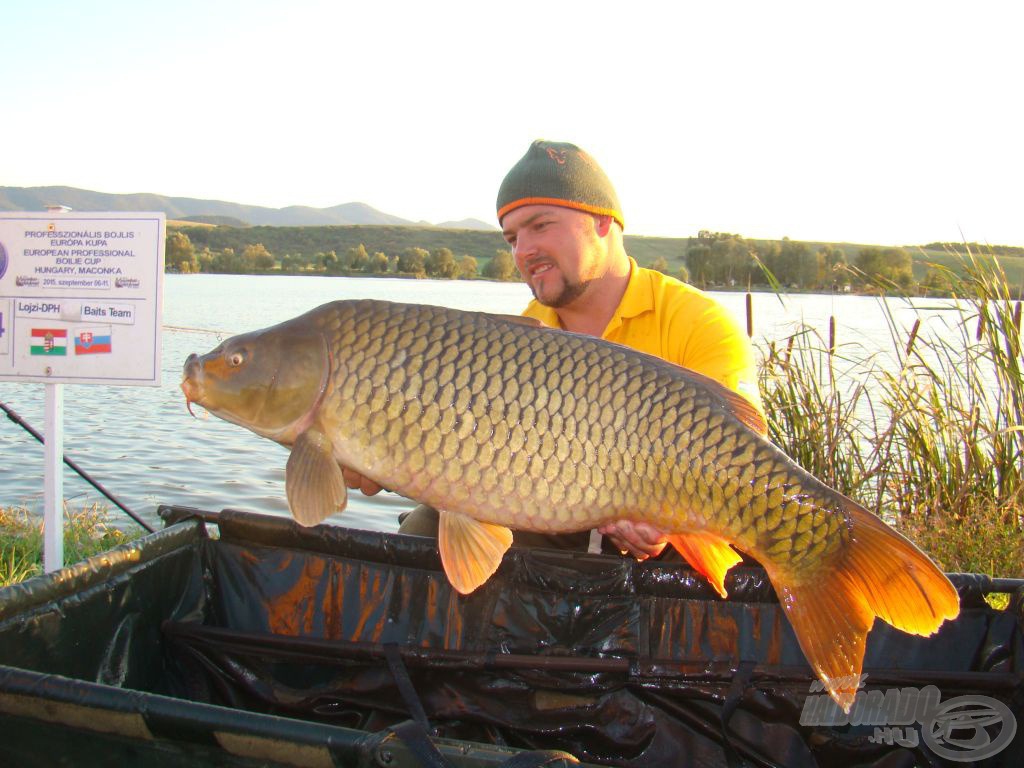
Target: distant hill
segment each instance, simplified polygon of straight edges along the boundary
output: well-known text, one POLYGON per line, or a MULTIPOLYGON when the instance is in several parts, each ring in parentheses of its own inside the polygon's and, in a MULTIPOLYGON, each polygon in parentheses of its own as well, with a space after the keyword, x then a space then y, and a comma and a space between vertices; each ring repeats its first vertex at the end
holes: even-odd
MULTIPOLYGON (((150 193, 112 194, 61 186, 38 187, 0 187, 0 211, 40 211, 52 204, 66 205, 77 211, 163 211, 169 219, 214 223, 233 222, 232 226, 286 226, 379 225, 424 226, 425 222, 415 222, 379 211, 364 203, 352 202, 326 208, 291 206, 279 209, 214 200, 164 196, 150 193)), ((445 222, 438 227, 495 231, 496 227, 476 219, 465 219, 458 222, 445 222)))
POLYGON ((175 222, 179 225, 186 224, 200 224, 214 226, 223 226, 240 228, 244 228, 250 226, 247 222, 228 216, 199 215, 185 217, 181 219, 168 219, 168 226, 175 222))
POLYGON ((496 231, 497 227, 475 218, 469 218, 456 221, 448 221, 437 223, 435 226, 440 229, 460 229, 473 230, 496 231))

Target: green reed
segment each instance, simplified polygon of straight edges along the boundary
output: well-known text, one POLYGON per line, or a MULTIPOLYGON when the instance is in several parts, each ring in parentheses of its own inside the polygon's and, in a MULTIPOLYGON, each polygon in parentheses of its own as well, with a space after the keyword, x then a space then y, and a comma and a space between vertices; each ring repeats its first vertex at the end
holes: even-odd
POLYGON ((859 364, 832 350, 813 329, 804 328, 785 340, 781 348, 774 343, 769 346, 760 370, 760 384, 768 421, 769 438, 798 463, 824 482, 847 493, 858 494, 861 485, 871 478, 870 456, 861 447, 866 426, 856 415, 859 406, 870 402, 870 395, 864 384, 855 380, 859 364), (851 380, 851 386, 844 388, 837 385, 837 380, 851 380))
POLYGON ((1024 425, 1024 378, 1021 365, 1020 298, 1015 298, 996 259, 977 259, 969 252, 961 256, 956 271, 936 266, 953 301, 944 301, 938 324, 901 328, 889 303, 883 302, 892 348, 867 353, 825 342, 814 332, 803 328, 781 344, 775 342, 762 351, 761 382, 771 438, 814 475, 878 513, 918 543, 947 570, 981 572, 1001 576, 1024 577, 1024 425))

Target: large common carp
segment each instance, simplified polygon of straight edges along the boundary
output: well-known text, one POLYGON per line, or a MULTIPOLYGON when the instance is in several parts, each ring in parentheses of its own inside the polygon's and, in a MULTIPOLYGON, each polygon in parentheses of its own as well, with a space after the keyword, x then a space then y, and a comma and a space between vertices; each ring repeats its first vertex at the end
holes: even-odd
POLYGON ((440 510, 439 549, 447 576, 457 591, 469 594, 492 575, 512 541, 511 528, 548 532, 580 531, 619 519, 644 520, 669 534, 670 543, 725 597, 724 574, 741 559, 732 546, 755 557, 766 569, 806 657, 835 700, 847 711, 854 700, 867 634, 876 616, 903 631, 928 636, 959 613, 958 595, 944 574, 915 546, 862 507, 815 479, 764 438, 763 418, 743 398, 706 377, 634 350, 598 339, 535 326, 525 319, 376 301, 337 301, 270 328, 233 337, 202 357, 188 357, 181 386, 188 402, 291 448, 286 471, 286 493, 293 516, 303 525, 314 525, 346 505, 346 487, 339 464, 353 468, 387 488, 440 510))

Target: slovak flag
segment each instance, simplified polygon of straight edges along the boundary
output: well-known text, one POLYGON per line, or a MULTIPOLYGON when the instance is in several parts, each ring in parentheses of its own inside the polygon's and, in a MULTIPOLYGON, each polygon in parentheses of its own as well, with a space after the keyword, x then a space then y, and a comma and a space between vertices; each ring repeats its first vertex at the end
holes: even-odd
POLYGON ((112 353, 112 344, 110 327, 104 328, 76 329, 74 337, 74 347, 76 355, 112 353))

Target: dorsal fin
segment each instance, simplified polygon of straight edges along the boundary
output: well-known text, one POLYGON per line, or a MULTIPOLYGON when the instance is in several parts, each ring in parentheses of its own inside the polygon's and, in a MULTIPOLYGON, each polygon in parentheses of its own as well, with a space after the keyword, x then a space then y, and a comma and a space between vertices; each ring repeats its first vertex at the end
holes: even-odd
POLYGON ((551 327, 534 318, 520 315, 495 314, 491 313, 491 316, 502 320, 512 322, 517 324, 535 328, 549 328, 551 327))
POLYGON ((728 388, 723 386, 722 394, 736 417, 749 428, 762 436, 767 436, 768 431, 765 419, 761 412, 744 396, 728 388))
POLYGON ((679 365, 670 361, 660 361, 665 365, 670 366, 681 372, 688 378, 707 389, 710 393, 721 398, 734 416, 750 429, 762 436, 767 436, 768 430, 764 416, 753 403, 741 394, 731 389, 720 382, 696 371, 679 365))

